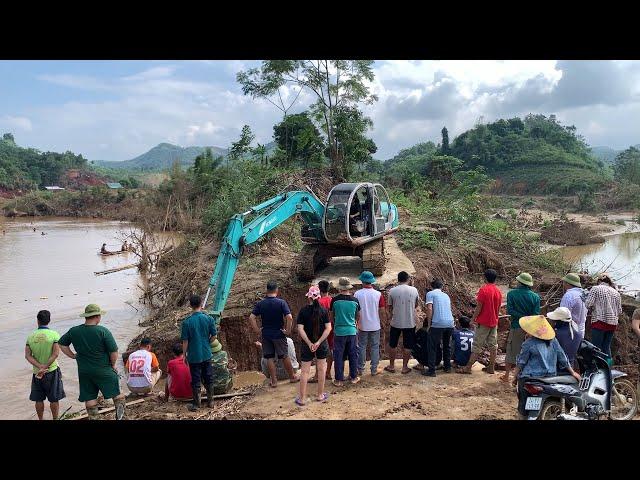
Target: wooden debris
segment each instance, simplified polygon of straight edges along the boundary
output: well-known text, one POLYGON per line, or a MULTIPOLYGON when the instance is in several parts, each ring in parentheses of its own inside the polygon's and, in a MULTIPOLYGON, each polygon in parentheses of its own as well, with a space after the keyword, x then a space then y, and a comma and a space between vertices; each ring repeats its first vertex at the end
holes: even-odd
POLYGON ((97 276, 100 275, 104 275, 117 272, 120 271, 137 267, 137 264, 131 264, 127 265, 102 271, 96 272, 93 273, 97 276))
MULTIPOLYGON (((125 406, 129 406, 141 403, 145 401, 145 397, 140 399, 135 400, 128 402, 126 402, 125 406)), ((99 414, 103 414, 111 412, 115 410, 115 407, 111 407, 105 408, 98 411, 99 414)), ((69 420, 79 420, 88 418, 88 414, 85 413, 77 417, 72 418, 69 420)))

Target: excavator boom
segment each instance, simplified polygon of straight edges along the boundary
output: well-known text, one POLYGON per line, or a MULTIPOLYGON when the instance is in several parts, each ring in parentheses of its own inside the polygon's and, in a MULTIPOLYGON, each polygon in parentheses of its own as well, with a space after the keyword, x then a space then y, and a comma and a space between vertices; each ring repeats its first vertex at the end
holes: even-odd
POLYGON ((315 194, 310 191, 292 191, 278 195, 252 208, 246 212, 234 215, 229 223, 221 244, 215 267, 203 305, 206 307, 208 298, 212 293, 213 299, 210 312, 214 319, 218 324, 224 309, 244 246, 253 244, 277 227, 296 214, 300 214, 309 229, 316 232, 318 241, 324 241, 321 225, 325 207, 315 194), (258 215, 245 225, 245 218, 251 215, 258 215))

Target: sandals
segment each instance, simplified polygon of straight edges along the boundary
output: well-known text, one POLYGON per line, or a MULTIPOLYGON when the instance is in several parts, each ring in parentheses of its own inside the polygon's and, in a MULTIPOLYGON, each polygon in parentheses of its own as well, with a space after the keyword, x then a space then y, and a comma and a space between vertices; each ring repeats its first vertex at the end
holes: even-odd
POLYGON ((471 374, 471 371, 466 369, 465 367, 460 367, 456 369, 455 372, 461 374, 471 374))
POLYGON ((301 398, 297 397, 296 397, 294 401, 295 404, 301 407, 302 407, 306 405, 306 403, 299 399, 301 398))
POLYGON ((329 394, 327 393, 323 393, 321 397, 322 398, 316 398, 316 402, 317 401, 321 403, 325 403, 328 400, 329 396, 329 394))
POLYGON ((396 372, 395 368, 391 368, 390 366, 386 366, 385 368, 384 366, 384 370, 391 373, 396 373, 396 372))
POLYGON ((411 373, 412 370, 409 368, 404 369, 404 367, 401 371, 402 374, 406 374, 411 373))
POLYGON ((358 376, 356 377, 355 378, 350 380, 351 385, 352 384, 356 384, 360 382, 362 377, 358 376))
POLYGON ((489 369, 488 367, 484 367, 483 366, 482 371, 488 374, 494 374, 495 372, 495 368, 493 369, 489 369))
POLYGON ((332 384, 337 387, 342 387, 344 386, 344 382, 343 381, 335 380, 336 379, 332 380, 332 384))

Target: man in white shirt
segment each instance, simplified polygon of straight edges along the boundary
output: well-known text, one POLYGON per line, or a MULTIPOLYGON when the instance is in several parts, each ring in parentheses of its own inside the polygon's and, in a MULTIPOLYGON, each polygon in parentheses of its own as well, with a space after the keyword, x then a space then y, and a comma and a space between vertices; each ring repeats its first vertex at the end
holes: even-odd
POLYGON ((410 278, 409 274, 404 271, 398 272, 398 285, 389 291, 387 303, 392 315, 389 339, 389 348, 388 352, 390 360, 389 365, 384 369, 391 373, 395 373, 395 368, 396 348, 401 334, 403 338, 403 367, 401 373, 406 374, 411 372, 408 366, 408 362, 415 344, 416 310, 419 294, 417 289, 409 284, 410 278))
POLYGON ((562 279, 565 292, 561 300, 560 307, 565 307, 569 309, 571 313, 572 319, 577 325, 580 333, 584 338, 587 310, 585 303, 586 296, 585 292, 582 288, 580 276, 575 273, 569 273, 562 279))
POLYGON ((380 345, 381 317, 386 319, 386 313, 385 309, 386 303, 384 297, 381 292, 373 288, 375 281, 374 275, 368 271, 363 271, 359 278, 362 282, 363 288, 354 293, 354 297, 358 299, 361 309, 361 317, 358 326, 358 342, 359 356, 358 375, 362 375, 365 367, 366 353, 367 345, 371 344, 370 359, 371 375, 375 376, 383 371, 378 366, 380 355, 380 345))
POLYGON ((145 336, 140 342, 140 349, 130 354, 125 364, 125 368, 128 373, 127 385, 131 393, 142 395, 150 393, 162 374, 162 372, 159 368, 159 363, 155 354, 151 351, 151 340, 145 336))

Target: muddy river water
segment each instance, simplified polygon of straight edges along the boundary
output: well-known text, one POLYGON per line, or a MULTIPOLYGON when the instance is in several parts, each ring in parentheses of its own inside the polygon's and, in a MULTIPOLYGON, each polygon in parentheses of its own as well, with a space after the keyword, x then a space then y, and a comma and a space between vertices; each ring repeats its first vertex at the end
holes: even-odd
MULTIPOLYGON (((87 303, 98 303, 107 313, 101 323, 112 331, 121 353, 125 350, 130 340, 141 331, 138 323, 144 318, 144 308, 137 302, 140 292, 138 286, 143 280, 135 268, 97 277, 94 272, 134 263, 136 259, 133 253, 104 257, 97 254, 103 242, 111 250, 119 249, 123 236, 132 229, 126 223, 80 219, 0 219, 0 336, 2 340, 0 350, 0 419, 25 419, 36 418, 33 403, 28 400, 31 378, 31 367, 24 358, 24 345, 28 334, 36 328, 36 313, 42 309, 50 310, 52 317, 50 327, 63 335, 71 326, 83 323, 79 316, 87 303)), ((70 412, 82 409, 83 405, 78 400, 77 371, 75 361, 61 354, 59 361, 67 397, 60 402, 60 413, 71 407, 70 412)), ((44 418, 51 418, 47 408, 44 418)), ((123 367, 120 359, 119 370, 123 367)))
POLYGON ((640 233, 636 232, 630 233, 622 233, 605 237, 605 242, 601 244, 565 247, 561 249, 564 258, 575 265, 577 269, 584 269, 591 274, 607 270, 617 284, 621 285, 629 295, 634 296, 640 292, 640 233))

